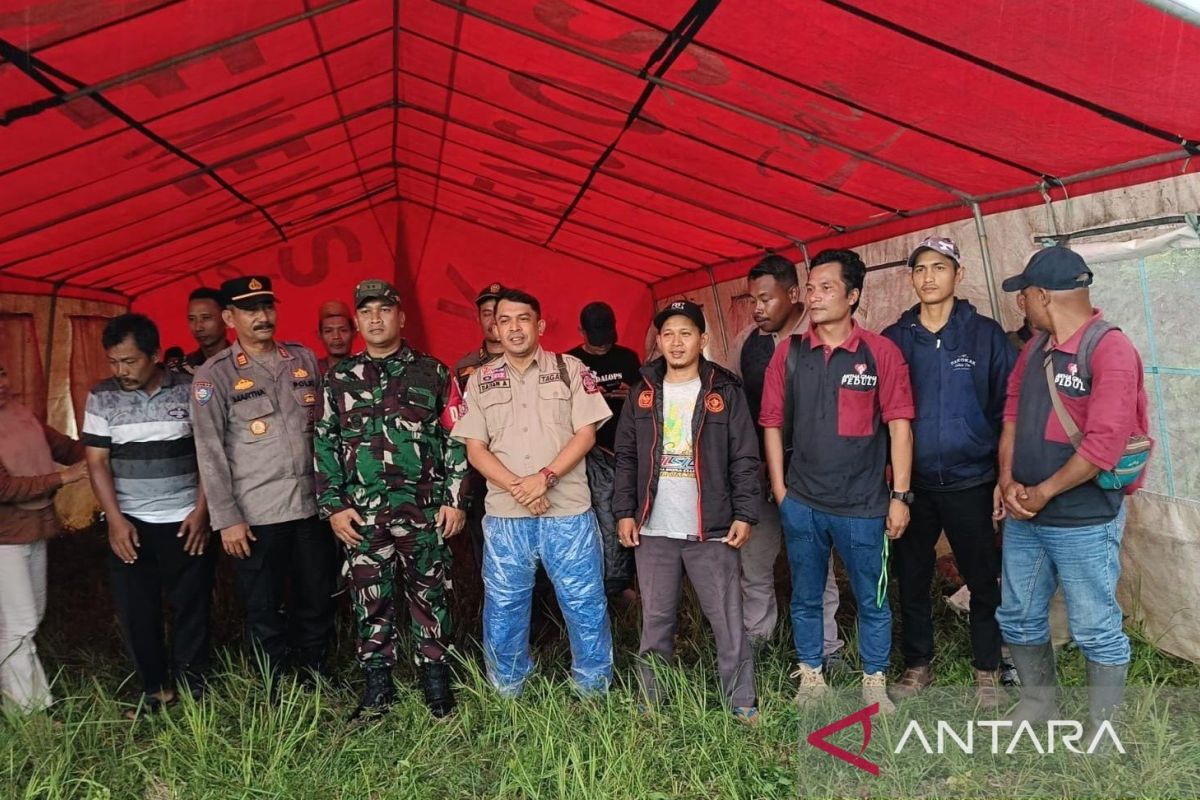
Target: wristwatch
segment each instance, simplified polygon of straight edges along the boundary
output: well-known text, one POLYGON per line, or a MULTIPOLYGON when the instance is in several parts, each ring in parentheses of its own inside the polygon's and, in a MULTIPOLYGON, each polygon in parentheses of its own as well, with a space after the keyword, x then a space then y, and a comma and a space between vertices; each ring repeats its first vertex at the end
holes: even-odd
POLYGON ((559 477, 552 471, 548 468, 541 468, 540 473, 546 477, 546 489, 553 489, 559 482, 559 477))
POLYGON ((912 491, 902 492, 892 490, 889 497, 894 500, 898 500, 910 506, 915 500, 915 495, 912 491))

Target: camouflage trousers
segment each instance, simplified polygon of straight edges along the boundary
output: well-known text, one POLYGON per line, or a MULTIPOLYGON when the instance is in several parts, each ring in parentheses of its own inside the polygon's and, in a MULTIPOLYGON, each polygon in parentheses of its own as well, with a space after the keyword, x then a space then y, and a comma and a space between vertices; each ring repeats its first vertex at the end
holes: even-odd
POLYGON ((399 587, 403 592, 411 620, 411 632, 416 645, 415 660, 417 664, 445 661, 452 631, 447 595, 450 585, 448 548, 435 525, 417 526, 407 522, 390 526, 370 525, 361 527, 359 531, 364 537, 356 548, 347 548, 348 571, 358 635, 358 659, 365 666, 393 666, 396 662, 396 596, 399 587), (402 580, 397 588, 397 572, 402 580))

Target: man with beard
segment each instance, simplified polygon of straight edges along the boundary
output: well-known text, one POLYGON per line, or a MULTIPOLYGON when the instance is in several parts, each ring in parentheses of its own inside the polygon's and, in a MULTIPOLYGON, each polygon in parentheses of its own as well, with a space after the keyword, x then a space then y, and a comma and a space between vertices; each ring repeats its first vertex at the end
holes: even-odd
POLYGON ((312 436, 317 396, 317 362, 313 353, 298 343, 275 341, 276 308, 269 277, 247 276, 226 281, 221 287, 227 303, 222 315, 226 325, 236 331, 236 342, 197 371, 192 390, 197 452, 201 479, 207 493, 212 526, 220 531, 224 551, 235 559, 235 570, 246 613, 247 638, 272 675, 281 672, 290 645, 309 685, 323 670, 334 623, 335 542, 317 516, 313 472, 312 436), (291 584, 284 613, 284 588, 291 584))
MULTIPOLYGON (((766 370, 779 342, 803 333, 808 320, 802 299, 795 266, 783 256, 771 254, 759 261, 748 273, 748 291, 754 304, 753 324, 736 337, 729 350, 728 367, 742 379, 750 410, 756 423, 759 418, 766 370)), ((760 447, 760 456, 764 457, 761 479, 764 501, 753 535, 741 551, 742 589, 742 606, 747 633, 753 646, 758 649, 771 639, 779 615, 775 587, 775 564, 781 548, 782 534, 778 505, 771 501, 770 483, 766 472, 762 428, 757 425, 760 447)), ((823 598, 823 655, 827 672, 841 662, 840 652, 845 643, 838 636, 836 616, 839 605, 839 592, 831 558, 823 598)))
POLYGON ((349 355, 352 347, 354 334, 352 326, 353 315, 348 306, 340 300, 329 300, 321 305, 318 315, 318 331, 327 355, 318 360, 319 374, 324 375, 341 360, 349 355))
POLYGON ((320 507, 347 553, 358 637, 358 653, 367 684, 354 718, 384 714, 395 700, 391 672, 396 662, 396 587, 398 570, 408 608, 425 702, 436 719, 449 715, 455 706, 448 661, 452 630, 446 591, 449 585, 447 540, 460 532, 464 520, 459 491, 467 467, 464 446, 449 433, 461 409, 461 397, 446 366, 434 358, 411 348, 401 335, 405 320, 397 290, 389 282, 371 278, 355 287, 356 323, 366 350, 339 362, 324 378, 324 402, 314 441, 320 507))
POLYGON ((224 298, 218 290, 207 287, 199 287, 191 292, 188 303, 187 318, 189 329, 198 345, 196 350, 186 355, 179 369, 193 376, 198 367, 217 354, 229 347, 225 324, 222 318, 222 311, 224 307, 224 298))

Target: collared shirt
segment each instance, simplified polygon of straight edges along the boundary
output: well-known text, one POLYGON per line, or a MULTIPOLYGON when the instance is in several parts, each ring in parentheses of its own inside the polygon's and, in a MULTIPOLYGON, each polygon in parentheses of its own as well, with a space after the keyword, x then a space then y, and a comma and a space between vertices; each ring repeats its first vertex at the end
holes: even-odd
POLYGON ((755 421, 760 444, 760 454, 766 459, 762 438, 762 428, 758 425, 767 366, 779 343, 787 340, 792 334, 803 334, 808 326, 808 316, 806 310, 791 328, 767 334, 761 332, 754 323, 738 334, 730 345, 727 354, 727 368, 741 379, 752 416, 755 421))
POLYGON ((886 515, 888 503, 885 469, 889 454, 889 434, 885 423, 899 419, 913 419, 915 412, 908 368, 898 347, 889 340, 854 323, 849 338, 837 347, 826 346, 812 330, 792 344, 799 347, 797 366, 790 390, 785 388, 786 366, 790 346, 779 346, 768 367, 764 388, 760 421, 762 427, 783 428, 785 392, 789 392, 793 409, 793 452, 787 477, 788 495, 822 511, 848 516, 871 517, 886 515))
POLYGON ((453 368, 453 373, 459 384, 460 391, 465 392, 468 379, 478 368, 491 361, 501 356, 488 352, 486 340, 479 348, 466 354, 456 362, 453 368))
POLYGON ((316 426, 314 445, 318 502, 323 517, 354 507, 369 525, 413 524, 426 525, 433 522, 440 506, 461 507, 460 488, 467 469, 464 444, 450 436, 450 430, 461 409, 461 396, 446 366, 431 356, 415 351, 405 343, 394 353, 378 360, 363 352, 340 361, 324 376, 322 412, 316 426))
POLYGON ((81 441, 85 446, 109 449, 110 466, 118 504, 123 514, 151 523, 171 523, 181 521, 195 508, 198 482, 197 460, 190 410, 192 376, 164 370, 161 387, 151 395, 142 390, 124 390, 114 378, 97 383, 88 395, 81 441))
MULTIPOLYGON (((1064 342, 1052 345, 1051 360, 1058 396, 1083 436, 1078 452, 1083 458, 1103 470, 1111 469, 1119 459, 1131 435, 1148 435, 1149 423, 1142 362, 1136 348, 1121 330, 1110 331, 1097 342, 1088 365, 1091 379, 1084 381, 1078 374, 1077 356, 1085 330, 1102 317, 1097 308, 1089 321, 1064 342)), ((1012 470, 1014 481, 1029 486, 1039 484, 1061 469, 1075 452, 1053 406, 1043 364, 1046 351, 1028 346, 1022 350, 1008 384, 1004 421, 1017 423, 1012 470)), ((1122 491, 1106 491, 1090 480, 1051 499, 1033 520, 1041 525, 1068 527, 1102 524, 1117 516, 1122 502, 1122 491)))
POLYGON ((276 343, 275 360, 265 367, 252 359, 237 342, 199 367, 192 388, 192 408, 200 473, 206 491, 213 528, 221 529, 244 522, 252 526, 274 524, 315 516, 317 511, 313 478, 312 433, 318 394, 317 360, 312 352, 298 343, 276 343))
MULTIPOLYGON (((610 418, 611 412, 589 370, 575 356, 561 355, 567 375, 561 375, 558 358, 539 346, 525 374, 518 371, 505 356, 478 369, 467 380, 466 413, 453 428, 453 436, 460 440, 475 439, 485 442, 490 450, 510 471, 519 476, 534 474, 552 462, 576 432, 588 425, 601 425, 610 418)), ((560 477, 559 484, 547 494, 550 504, 549 516, 571 516, 585 513, 592 506, 585 465, 582 460, 574 469, 560 477)), ((529 511, 512 497, 506 489, 489 483, 485 507, 489 515, 501 517, 529 517, 529 511)))

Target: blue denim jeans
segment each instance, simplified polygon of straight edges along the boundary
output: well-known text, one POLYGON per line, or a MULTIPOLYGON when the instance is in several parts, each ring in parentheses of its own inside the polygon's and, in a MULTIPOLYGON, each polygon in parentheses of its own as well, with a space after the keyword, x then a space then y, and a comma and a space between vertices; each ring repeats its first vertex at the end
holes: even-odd
POLYGON ((791 615, 798 662, 818 668, 822 663, 824 633, 822 608, 831 546, 836 548, 846 567, 857 604, 860 654, 865 673, 886 672, 891 648, 891 610, 886 598, 881 606, 877 604, 877 593, 883 570, 885 517, 846 517, 819 511, 788 496, 780 508, 792 581, 791 615))
POLYGON ((1059 581, 1063 586, 1071 634, 1087 660, 1104 665, 1121 665, 1130 661, 1130 644, 1122 626, 1122 612, 1115 595, 1120 571, 1119 552, 1125 520, 1125 510, 1123 505, 1116 517, 1108 523, 1078 527, 1055 527, 1009 518, 1005 523, 1002 552, 1002 602, 996 616, 1004 639, 1009 644, 1028 645, 1050 642, 1049 603, 1059 581))
POLYGON ((612 680, 612 638, 604 589, 602 543, 593 511, 576 516, 513 518, 485 516, 483 522, 485 541, 483 569, 484 597, 483 629, 485 662, 489 679, 503 695, 517 696, 533 667, 529 644, 532 595, 537 566, 540 560, 552 584, 568 630, 572 654, 572 678, 583 693, 603 693, 612 680))

